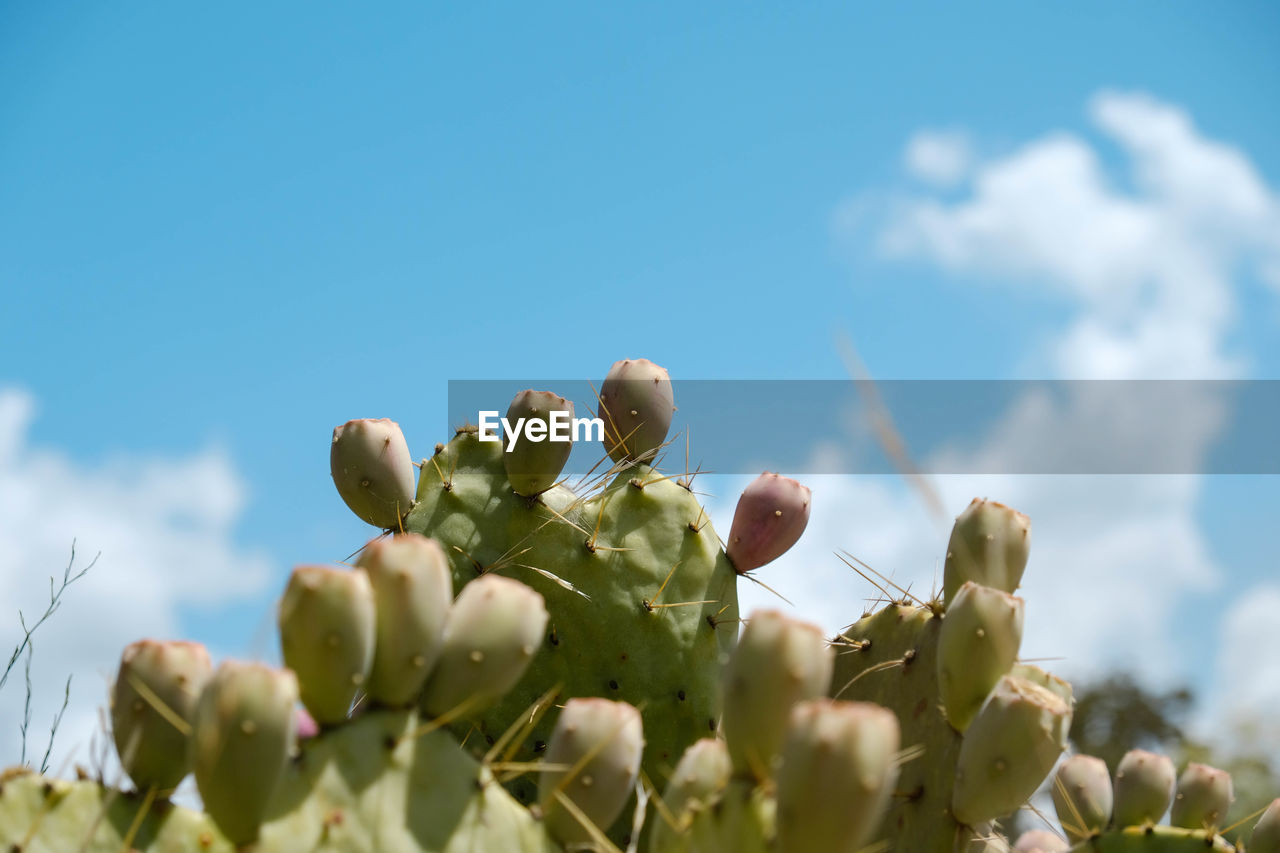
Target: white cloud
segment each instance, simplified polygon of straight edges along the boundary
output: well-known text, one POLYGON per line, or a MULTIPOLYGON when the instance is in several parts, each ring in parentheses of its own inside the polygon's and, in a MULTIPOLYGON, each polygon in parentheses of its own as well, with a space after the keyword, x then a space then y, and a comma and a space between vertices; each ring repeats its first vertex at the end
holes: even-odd
MULTIPOLYGON (((212 449, 179 458, 123 457, 85 466, 57 448, 33 446, 28 435, 36 404, 25 392, 0 389, 0 556, 0 598, 9 610, 0 614, 0 645, 6 658, 21 639, 16 610, 21 608, 29 620, 38 617, 49 600, 49 575, 61 577, 74 538, 80 567, 101 552, 97 565, 65 593, 63 605, 34 637, 32 720, 28 748, 42 754, 51 719, 61 703, 65 678, 73 675, 71 702, 57 739, 51 766, 57 769, 67 757, 88 765, 88 748, 123 646, 142 637, 176 638, 182 635, 179 610, 184 605, 210 606, 242 600, 260 593, 273 572, 265 556, 236 547, 232 531, 245 503, 244 485, 223 453, 212 449)), ((20 663, 0 695, 0 751, 5 763, 18 761, 20 738, 18 733, 25 688, 20 663)))
POLYGON ((1050 374, 1068 378, 1204 378, 1238 376, 1246 365, 1222 346, 1237 310, 1234 280, 1242 266, 1264 276, 1280 262, 1280 200, 1241 151, 1202 136, 1184 111, 1144 95, 1103 93, 1094 98, 1089 111, 1095 125, 1127 155, 1133 191, 1124 191, 1108 175, 1099 152, 1083 137, 1053 132, 1009 154, 976 165, 972 196, 953 203, 928 196, 901 196, 878 240, 889 256, 926 258, 956 273, 991 276, 1019 287, 1048 287, 1075 304, 1073 324, 1038 356, 1050 374))
MULTIPOLYGON (((1280 270, 1280 198, 1241 150, 1203 136, 1184 110, 1143 95, 1103 92, 1090 102, 1091 121, 1122 155, 1127 174, 1113 178, 1100 147, 1076 133, 1050 132, 1002 156, 971 163, 969 190, 958 199, 922 190, 888 199, 870 193, 842 203, 836 210, 836 230, 847 235, 874 227, 877 247, 889 258, 925 261, 963 280, 987 282, 995 310, 1009 310, 996 287, 1027 289, 1068 310, 1068 323, 1043 335, 1039 351, 1006 353, 1021 370, 1055 378, 1103 379, 1239 377, 1247 372, 1248 358, 1227 346, 1237 317, 1242 275, 1280 270)), ((1229 697, 1208 708, 1219 731, 1244 718, 1266 721, 1279 698, 1280 672, 1258 667, 1259 649, 1275 648, 1280 589, 1267 587, 1240 598, 1222 620, 1216 671, 1209 673, 1216 651, 1197 646, 1177 621, 1179 609, 1230 580, 1210 552, 1197 521, 1199 477, 954 477, 934 478, 947 508, 958 512, 976 494, 1000 499, 1028 513, 1033 521, 1033 550, 1024 585, 1028 611, 1023 656, 1062 657, 1049 667, 1078 678, 1124 668, 1160 687, 1185 679, 1203 696, 1229 697)), ((858 593, 846 593, 849 572, 830 553, 844 547, 920 589, 929 587, 945 545, 946 531, 923 516, 920 502, 906 490, 865 479, 814 488, 814 526, 776 572, 766 569, 760 575, 832 628, 856 616, 858 593)), ((1082 443, 1104 435, 1117 459, 1158 449, 1172 470, 1192 471, 1224 424, 1219 402, 1185 386, 1185 415, 1157 425, 1132 418, 1133 406, 1111 405, 1102 385, 1057 399, 1027 396, 999 415, 999 424, 974 446, 954 447, 929 462, 963 459, 979 470, 1011 470, 1051 448, 1064 461, 1081 452, 1082 443)), ((1216 620, 1206 613, 1193 640, 1213 643, 1216 620)), ((920 136, 907 143, 908 169, 920 176, 912 161, 920 136)), ((1280 730, 1270 742, 1280 758, 1280 730)))
POLYGON ((1280 704, 1280 660, 1274 652, 1280 648, 1280 621, 1275 617, 1280 610, 1280 584, 1261 584, 1241 593, 1227 610, 1222 619, 1215 670, 1216 689, 1207 695, 1208 705, 1198 722, 1199 734, 1210 742, 1235 741, 1227 744, 1242 753, 1268 753, 1280 768, 1280 719, 1274 711, 1280 704))
POLYGON ((969 140, 965 134, 954 131, 919 131, 908 141, 904 154, 904 163, 910 174, 923 181, 941 187, 953 186, 965 178, 969 172, 972 159, 969 140))

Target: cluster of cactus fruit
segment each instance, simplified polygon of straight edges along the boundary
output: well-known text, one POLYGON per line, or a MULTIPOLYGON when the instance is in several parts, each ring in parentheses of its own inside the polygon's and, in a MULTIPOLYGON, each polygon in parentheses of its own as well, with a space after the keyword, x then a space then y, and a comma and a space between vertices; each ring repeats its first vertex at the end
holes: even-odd
MULTIPOLYGON (((1018 660, 1024 604, 1014 595, 1029 557, 1027 518, 997 503, 976 500, 957 520, 948 544, 942 592, 924 602, 901 589, 835 638, 774 610, 739 619, 736 579, 778 558, 801 537, 809 517, 810 490, 788 478, 766 472, 744 491, 723 544, 685 478, 659 472, 675 406, 667 371, 640 358, 616 363, 597 393, 609 469, 570 488, 561 478, 571 445, 548 441, 490 442, 466 427, 417 464, 392 420, 354 420, 334 429, 330 468, 340 496, 360 518, 383 530, 348 567, 299 566, 288 580, 278 611, 283 667, 226 660, 216 668, 198 643, 144 640, 126 648, 110 698, 112 737, 133 789, 120 791, 97 778, 51 779, 20 768, 0 776, 0 842, 12 851, 516 851, 609 850, 806 853, 810 851, 1183 851, 1230 848, 1217 832, 1232 794, 1229 776, 1192 764, 1175 785, 1169 760, 1134 751, 1121 766, 1114 788, 1102 762, 1080 755, 1062 761, 1073 707, 1069 684, 1018 660), (1058 765, 1051 782, 1063 833, 1036 831, 1008 843, 997 822, 1024 805, 1058 765), (169 796, 193 772, 204 811, 178 807, 169 796), (1173 827, 1157 826, 1171 804, 1173 827)), ((513 399, 506 418, 548 424, 557 412, 572 417, 573 403, 547 391, 524 391, 513 399)), ((1280 799, 1254 828, 1250 851, 1280 853, 1280 799)))

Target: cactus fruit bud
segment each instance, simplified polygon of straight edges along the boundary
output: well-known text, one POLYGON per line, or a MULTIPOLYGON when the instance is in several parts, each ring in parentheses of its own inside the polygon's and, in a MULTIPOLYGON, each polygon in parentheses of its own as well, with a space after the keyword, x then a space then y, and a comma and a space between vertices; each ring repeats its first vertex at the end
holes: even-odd
POLYGON ((1250 836, 1248 849, 1253 853, 1280 853, 1280 798, 1276 798, 1266 809, 1256 824, 1250 836))
POLYGON ((1115 827, 1137 826, 1158 823, 1171 805, 1175 781, 1175 769, 1171 760, 1165 756, 1137 749, 1127 752, 1117 767, 1114 789, 1114 823, 1115 827))
POLYGON ((625 359, 617 362, 612 366, 600 388, 598 415, 603 422, 606 452, 615 462, 634 461, 645 462, 651 460, 665 441, 675 411, 673 391, 668 371, 646 359, 625 359))
POLYGON ((1073 691, 1070 683, 1032 664, 1018 663, 1013 666, 1009 674, 1024 679, 1047 689, 1058 696, 1069 705, 1074 705, 1073 691))
POLYGON ((472 717, 488 707, 509 691, 521 678, 541 643, 548 617, 543 597, 521 582, 488 573, 466 585, 455 601, 446 623, 443 647, 436 668, 428 678, 421 705, 432 716, 456 713, 472 717))
POLYGON ((723 677, 724 689, 722 728, 735 772, 762 780, 772 775, 772 767, 785 737, 792 706, 801 701, 818 698, 827 692, 833 669, 833 653, 820 628, 815 625, 791 619, 777 611, 756 611, 751 617, 728 661, 723 677))
POLYGON ((806 528, 810 515, 811 491, 796 480, 766 471, 745 488, 737 504, 727 547, 727 553, 736 571, 742 574, 764 565, 778 558, 796 543, 806 528))
POLYGON ((1220 827, 1234 798, 1232 778, 1228 772, 1199 763, 1190 763, 1178 779, 1169 822, 1174 826, 1190 829, 1216 829, 1220 827))
POLYGON ((714 796, 728 785, 732 772, 732 767, 725 742, 719 739, 705 738, 695 742, 685 752, 678 763, 663 794, 663 801, 672 816, 679 822, 691 809, 708 804, 714 796))
POLYGON ((318 566, 299 566, 293 571, 279 606, 279 624, 284 664, 296 673, 303 703, 321 726, 345 721, 357 693, 367 679, 374 655, 376 618, 373 594, 368 575, 364 572, 318 566))
POLYGON ((561 712, 545 753, 545 762, 565 769, 545 770, 538 785, 546 825, 553 836, 566 845, 589 844, 596 839, 575 812, 565 807, 561 801, 562 796, 571 800, 582 816, 602 832, 606 831, 622 811, 637 780, 644 744, 640 712, 627 703, 592 697, 569 699, 561 712))
POLYGON ((502 457, 509 482, 516 493, 526 497, 532 497, 545 491, 554 485, 570 456, 572 449, 571 441, 552 440, 554 427, 560 423, 566 430, 571 427, 574 414, 573 403, 551 392, 526 390, 515 396, 507 412, 507 420, 514 425, 522 421, 546 423, 543 439, 535 442, 528 432, 522 432, 514 440, 509 436, 502 457), (565 419, 556 418, 553 424, 553 413, 564 413, 565 419))
POLYGON ((357 567, 367 574, 372 588, 376 615, 376 638, 374 659, 364 690, 372 701, 390 707, 405 707, 416 700, 441 651, 445 626, 453 596, 451 571, 447 558, 437 542, 414 532, 376 539, 368 543, 357 562, 357 567))
POLYGON ((195 642, 142 640, 126 646, 110 700, 113 736, 122 765, 140 792, 153 787, 160 791, 173 790, 191 769, 192 755, 190 731, 200 694, 212 671, 210 657, 204 646, 195 642))
POLYGON ((836 701, 826 698, 798 703, 790 714, 777 780, 777 827, 780 853, 800 853, 817 850, 850 853, 861 848, 879 823, 896 780, 900 733, 898 720, 891 711, 870 703, 836 701))
POLYGON ((1000 590, 966 582, 959 590, 945 613, 940 632, 938 663, 939 690, 948 722, 959 732, 964 732, 995 685, 1015 665, 1023 630, 1024 605, 1022 600, 1000 590))
POLYGON ((194 731, 194 766, 196 782, 206 811, 230 841, 240 846, 255 840, 266 812, 270 796, 277 785, 296 742, 295 709, 299 696, 295 674, 256 663, 225 661, 217 668, 203 690, 197 707, 194 731))
POLYGON ((1070 704, 1053 691, 1020 677, 1006 674, 996 686, 985 705, 969 726, 959 752, 952 802, 953 817, 962 824, 972 826, 1013 812, 1031 796, 1050 771, 1065 747, 1072 714, 1070 704))
POLYGON ((1110 821, 1113 803, 1113 794, 1109 769, 1101 758, 1085 755, 1076 755, 1067 759, 1060 765, 1051 788, 1051 793, 1059 821, 1071 843, 1078 843, 1105 829, 1110 821))
POLYGON ((1022 833, 1017 840, 1013 848, 1013 853, 1066 853, 1069 849, 1068 843, 1059 836, 1047 830, 1033 829, 1022 833))
POLYGON ((331 474, 340 496, 357 516, 368 523, 381 528, 398 528, 403 517, 413 505, 415 492, 414 467, 403 433, 395 421, 383 419, 354 419, 334 429, 331 446, 331 474))
POLYGON ((1029 555, 1030 539, 1030 522, 1027 516, 999 503, 975 498, 956 520, 949 540, 944 568, 944 600, 949 605, 962 584, 968 580, 1012 594, 1018 587, 1029 555))
POLYGON ((318 724, 308 711, 303 707, 298 707, 295 713, 295 726, 296 736, 298 741, 306 740, 320 735, 320 729, 318 724))

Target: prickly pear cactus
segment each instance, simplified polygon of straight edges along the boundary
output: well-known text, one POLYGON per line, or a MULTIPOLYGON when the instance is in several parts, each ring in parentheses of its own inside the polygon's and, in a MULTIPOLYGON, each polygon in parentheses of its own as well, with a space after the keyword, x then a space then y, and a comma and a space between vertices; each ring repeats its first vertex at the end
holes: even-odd
MULTIPOLYGON (((687 483, 654 467, 675 408, 667 371, 644 359, 618 361, 601 386, 599 411, 611 466, 577 495, 557 480, 568 454, 549 452, 554 445, 520 438, 510 444, 481 440, 477 429, 463 429, 421 463, 415 504, 403 520, 403 528, 438 540, 449 560, 456 589, 490 573, 515 578, 541 593, 551 617, 526 676, 508 695, 474 721, 455 724, 454 731, 478 753, 510 726, 534 700, 556 686, 562 699, 593 696, 630 702, 643 710, 647 745, 642 768, 655 785, 662 787, 687 745, 716 731, 719 712, 720 661, 735 644, 738 620, 736 575, 770 561, 795 543, 808 518, 808 499, 784 511, 772 493, 742 502, 768 512, 770 525, 764 528, 752 517, 735 524, 744 563, 736 568, 687 483)), ((572 414, 572 405, 552 393, 525 391, 514 399, 507 416, 548 419, 556 412, 572 414)), ((548 742, 552 717, 536 724, 515 759, 536 761, 548 742)), ((537 795, 532 779, 517 779, 509 787, 525 803, 537 795)))
POLYGON ((763 851, 854 853, 873 841, 899 772, 899 724, 890 710, 866 703, 825 699, 832 672, 832 649, 824 643, 819 628, 769 610, 753 614, 724 672, 724 740, 702 739, 686 750, 659 801, 649 853, 692 853, 696 851, 763 851))
MULTIPOLYGON (((370 675, 374 658, 373 637, 390 635, 376 626, 391 621, 397 635, 420 635, 423 648, 402 657, 398 636, 383 642, 392 660, 439 650, 435 667, 401 661, 450 697, 448 714, 460 717, 480 708, 522 675, 547 621, 539 595, 514 580, 497 577, 469 586, 441 619, 441 603, 404 595, 375 609, 367 569, 299 567, 291 579, 280 610, 282 638, 298 672, 250 662, 225 661, 209 676, 205 651, 192 643, 143 641, 127 648, 111 698, 123 766, 131 771, 137 791, 122 794, 96 780, 60 781, 17 770, 0 780, 0 844, 23 853, 138 850, 159 853, 249 848, 264 853, 299 851, 555 851, 561 848, 538 815, 512 799, 498 780, 513 767, 501 744, 478 760, 445 728, 449 717, 408 710, 335 711, 370 675), (171 805, 167 798, 173 786, 193 769, 205 814, 171 805), (325 728, 298 742, 299 698, 325 728), (139 750, 138 743, 171 747, 165 757, 139 750)), ((431 557, 439 551, 412 537, 381 557, 374 574, 406 591, 438 574, 431 557)), ((638 724, 626 743, 638 757, 642 742, 638 724)), ((604 733, 593 745, 608 746, 613 733, 604 733)), ((573 809, 574 788, 566 798, 573 809)))
MULTIPOLYGON (((720 659, 735 641, 738 619, 735 574, 706 515, 691 491, 647 464, 623 468, 596 495, 577 496, 561 485, 530 499, 516 494, 508 483, 500 444, 480 441, 474 431, 464 430, 421 466, 417 502, 405 521, 405 529, 437 539, 450 559, 455 587, 460 588, 486 574, 516 577, 543 595, 551 618, 526 675, 506 697, 477 719, 478 734, 468 742, 481 752, 547 690, 560 684, 562 698, 595 696, 626 701, 643 708, 647 742, 645 771, 661 785, 687 745, 715 731, 719 715, 718 692, 720 659)), ((548 741, 552 719, 536 725, 516 760, 536 761, 548 741)), ((534 800, 533 783, 512 786, 523 801, 534 800)), ((465 738, 469 723, 454 727, 465 738)))
POLYGON ((1029 523, 1024 516, 996 503, 976 500, 957 520, 947 550, 943 596, 924 603, 904 596, 864 616, 833 641, 836 651, 831 696, 877 703, 893 710, 901 725, 903 742, 919 754, 903 764, 896 791, 881 832, 895 850, 966 851, 972 845, 1002 845, 990 822, 1021 807, 1047 776, 1066 745, 1072 709, 1070 685, 1034 667, 1015 663, 1022 632, 1022 602, 1011 594, 1020 580, 1029 550, 1029 523))
MULTIPOLYGON (((1224 771, 1191 762, 1178 777, 1172 761, 1165 756, 1133 749, 1119 763, 1113 783, 1102 760, 1084 755, 1074 756, 1061 764, 1052 782, 1053 801, 1065 840, 1060 849, 1080 853, 1136 853, 1141 850, 1162 853, 1197 853, 1201 851, 1232 851, 1238 849, 1219 834, 1233 797, 1231 776, 1224 771), (1170 816, 1170 825, 1159 823, 1167 812, 1170 816)), ((1257 853, 1273 853, 1279 849, 1280 799, 1264 812, 1254 828, 1248 849, 1257 853)))
MULTIPOLYGON (((667 371, 642 359, 615 363, 599 393, 608 471, 572 492, 560 480, 568 449, 536 440, 573 414, 573 404, 550 392, 522 391, 508 408, 508 419, 535 426, 492 443, 464 428, 415 468, 398 425, 386 419, 349 422, 334 430, 330 466, 339 493, 358 516, 383 530, 350 567, 298 567, 289 580, 278 613, 284 669, 230 660, 215 668, 195 643, 140 641, 126 649, 110 699, 114 741, 135 790, 122 793, 94 779, 52 780, 21 769, 0 775, 0 848, 23 852, 382 851, 493 851, 646 850, 650 853, 854 853, 871 848, 936 853, 1010 850, 992 821, 1019 808, 1053 769, 1065 746, 1072 701, 1068 684, 1017 659, 1023 625, 1023 602, 1014 596, 1028 557, 1029 523, 1006 506, 978 500, 958 518, 948 546, 943 595, 933 601, 893 600, 829 643, 815 626, 767 610, 751 615, 739 641, 736 576, 771 562, 797 541, 809 519, 810 491, 793 480, 766 472, 742 494, 725 549, 688 486, 658 468, 675 404, 667 371), (167 798, 188 772, 194 775, 206 811, 177 808, 167 798)), ((1231 800, 1231 778, 1213 768, 1191 764, 1176 781, 1168 760, 1136 752, 1125 758, 1115 785, 1091 758, 1063 762, 1054 796, 1067 838, 1043 834, 1018 840, 1017 850, 1132 851, 1228 850, 1218 825, 1231 800), (1156 825, 1171 805, 1173 826, 1156 825)), ((1258 853, 1280 853, 1279 800, 1252 833, 1258 853)))

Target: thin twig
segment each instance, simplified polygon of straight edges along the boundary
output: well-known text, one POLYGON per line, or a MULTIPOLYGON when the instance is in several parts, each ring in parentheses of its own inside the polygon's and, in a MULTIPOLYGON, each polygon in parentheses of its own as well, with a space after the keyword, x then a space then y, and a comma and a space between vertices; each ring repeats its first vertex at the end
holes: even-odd
POLYGON ((101 554, 96 555, 84 569, 73 575, 72 570, 76 558, 75 540, 73 540, 70 559, 65 570, 60 587, 55 590, 55 579, 50 575, 50 601, 43 615, 29 629, 26 625, 21 610, 19 616, 24 632, 24 637, 13 652, 4 673, 0 677, 0 689, 2 689, 17 661, 30 645, 34 632, 60 607, 62 594, 70 585, 84 576, 96 563, 101 554))
POLYGON ((47 747, 41 763, 40 774, 47 773, 49 760, 53 746, 54 740, 62 719, 69 704, 69 699, 72 676, 69 675, 64 690, 64 700, 60 709, 54 717, 49 735, 47 747))
POLYGON ((25 678, 26 694, 23 718, 20 724, 21 738, 21 756, 19 765, 26 766, 27 735, 31 719, 32 684, 31 679, 31 664, 34 648, 34 643, 28 640, 27 645, 27 653, 25 667, 25 678))

